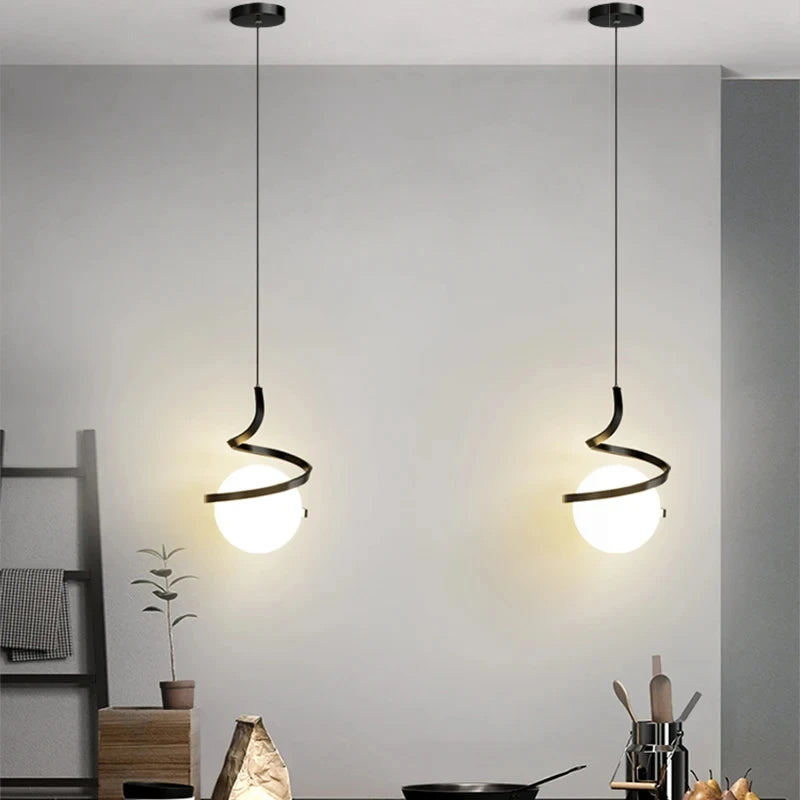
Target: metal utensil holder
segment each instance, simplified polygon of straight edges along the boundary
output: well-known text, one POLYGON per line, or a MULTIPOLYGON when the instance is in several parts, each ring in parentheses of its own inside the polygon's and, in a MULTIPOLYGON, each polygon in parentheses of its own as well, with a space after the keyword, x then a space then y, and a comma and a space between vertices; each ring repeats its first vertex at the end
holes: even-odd
POLYGON ((688 787, 688 751, 683 745, 683 731, 681 722, 660 723, 649 721, 637 721, 632 727, 631 734, 610 783, 612 789, 626 791, 626 800, 681 800, 688 787), (625 781, 615 780, 624 758, 626 767, 625 781))

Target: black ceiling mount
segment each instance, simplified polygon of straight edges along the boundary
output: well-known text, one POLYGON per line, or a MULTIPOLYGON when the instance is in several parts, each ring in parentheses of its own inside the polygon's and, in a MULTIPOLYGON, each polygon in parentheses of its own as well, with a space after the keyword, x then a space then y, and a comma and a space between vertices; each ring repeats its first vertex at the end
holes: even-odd
POLYGON ((588 16, 589 22, 595 26, 611 28, 632 27, 641 24, 644 20, 644 10, 642 6, 629 3, 611 3, 591 7, 588 16))
POLYGON ((249 3, 233 7, 230 11, 230 23, 241 27, 260 28, 277 26, 285 23, 285 8, 280 5, 265 3, 249 3))

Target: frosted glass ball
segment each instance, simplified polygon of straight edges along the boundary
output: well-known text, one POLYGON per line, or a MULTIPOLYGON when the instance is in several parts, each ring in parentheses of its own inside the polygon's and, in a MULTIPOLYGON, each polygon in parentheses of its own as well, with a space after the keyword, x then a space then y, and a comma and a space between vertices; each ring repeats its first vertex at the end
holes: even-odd
MULTIPOLYGON (((653 536, 663 514, 657 489, 649 490, 616 498, 593 500, 573 503, 573 514, 576 526, 582 537, 592 546, 604 552, 617 554, 630 552, 642 546, 653 536)), ((588 475, 577 488, 577 493, 624 487, 647 480, 647 476, 633 467, 621 465, 610 465, 599 468, 588 475)))
MULTIPOLYGON (((305 514, 300 493, 296 488, 288 491, 247 499, 218 502, 213 505, 217 525, 224 537, 234 546, 249 553, 269 553, 283 546, 294 536, 305 514)), ((229 475, 221 484, 218 491, 222 493, 265 487, 285 482, 289 478, 280 470, 271 466, 258 464, 242 467, 229 475)))

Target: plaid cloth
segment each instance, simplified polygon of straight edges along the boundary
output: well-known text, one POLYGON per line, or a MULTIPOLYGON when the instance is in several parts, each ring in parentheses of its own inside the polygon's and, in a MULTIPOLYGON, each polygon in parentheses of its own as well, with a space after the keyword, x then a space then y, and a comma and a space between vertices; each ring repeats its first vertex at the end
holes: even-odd
POLYGON ((11 661, 31 661, 63 659, 72 655, 72 640, 69 622, 69 612, 63 569, 25 569, 11 568, 0 570, 0 647, 8 649, 11 661))

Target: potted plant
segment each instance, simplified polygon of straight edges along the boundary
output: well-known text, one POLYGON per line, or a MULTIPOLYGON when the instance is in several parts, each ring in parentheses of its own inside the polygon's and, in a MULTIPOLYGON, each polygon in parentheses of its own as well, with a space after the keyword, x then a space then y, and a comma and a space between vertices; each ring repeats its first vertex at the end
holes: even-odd
POLYGON ((198 617, 193 613, 184 613, 174 618, 172 604, 177 599, 178 595, 174 588, 177 583, 184 580, 198 577, 193 575, 183 575, 173 578, 173 570, 167 565, 170 558, 186 548, 177 548, 168 552, 163 544, 160 552, 154 549, 145 548, 136 551, 158 558, 162 565, 149 571, 153 578, 144 578, 131 581, 132 585, 138 584, 151 585, 156 588, 151 591, 164 605, 164 607, 151 605, 144 608, 143 612, 164 614, 168 638, 171 681, 160 681, 163 709, 188 709, 193 708, 195 680, 176 680, 173 628, 185 619, 198 617))

